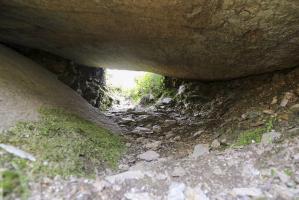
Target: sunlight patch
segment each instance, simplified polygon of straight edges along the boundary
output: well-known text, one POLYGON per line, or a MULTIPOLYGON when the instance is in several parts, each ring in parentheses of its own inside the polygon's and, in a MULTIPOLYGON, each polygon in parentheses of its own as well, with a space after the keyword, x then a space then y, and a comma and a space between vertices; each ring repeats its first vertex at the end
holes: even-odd
POLYGON ((143 77, 146 72, 141 71, 137 71, 121 70, 107 69, 106 72, 106 82, 108 86, 116 88, 127 89, 132 89, 135 87, 136 83, 135 79, 136 80, 139 77, 143 77))

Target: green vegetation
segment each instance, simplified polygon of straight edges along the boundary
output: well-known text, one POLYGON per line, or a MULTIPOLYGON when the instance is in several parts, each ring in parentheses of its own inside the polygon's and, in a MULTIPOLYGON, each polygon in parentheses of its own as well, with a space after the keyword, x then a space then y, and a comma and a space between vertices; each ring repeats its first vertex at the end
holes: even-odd
POLYGON ((288 168, 287 167, 284 171, 284 172, 286 175, 291 177, 292 175, 293 177, 293 173, 294 174, 292 170, 288 168))
POLYGON ((262 135, 265 131, 265 128, 255 128, 257 129, 248 130, 244 132, 241 133, 238 138, 237 141, 236 145, 238 146, 242 146, 247 145, 253 143, 260 143, 262 135))
POLYGON ((241 133, 240 134, 235 145, 238 146, 243 146, 254 143, 259 143, 261 142, 262 134, 266 132, 270 132, 273 128, 274 127, 274 123, 276 119, 271 117, 268 121, 264 127, 257 128, 245 131, 241 133))
POLYGON ((165 90, 164 82, 164 78, 163 76, 151 73, 146 73, 145 75, 136 79, 136 87, 130 91, 129 90, 129 95, 131 96, 134 101, 139 101, 142 97, 146 95, 151 94, 157 99, 158 98, 162 95, 165 90))
POLYGON ((24 160, 14 160, 11 158, 13 161, 9 164, 12 166, 13 170, 4 170, 4 171, 0 173, 1 176, 0 181, 0 190, 2 189, 2 194, 0 193, 5 198, 9 196, 10 197, 6 199, 18 198, 16 197, 23 199, 27 199, 29 192, 27 182, 27 178, 28 177, 24 176, 23 169, 24 168, 26 164, 24 160))
POLYGON ((16 192, 17 185, 21 186, 17 190, 20 194, 25 192, 24 177, 54 176, 59 175, 65 177, 70 175, 81 176, 93 176, 96 170, 100 170, 105 167, 115 167, 124 149, 124 146, 119 137, 100 127, 93 123, 83 119, 73 114, 64 111, 60 109, 52 109, 49 108, 40 110, 41 118, 38 122, 21 122, 6 132, 0 134, 0 143, 10 144, 19 148, 32 154, 37 158, 36 162, 26 161, 5 152, 0 158, 0 169, 6 169, 2 175, 2 183, 4 190, 4 194, 14 191, 16 192))

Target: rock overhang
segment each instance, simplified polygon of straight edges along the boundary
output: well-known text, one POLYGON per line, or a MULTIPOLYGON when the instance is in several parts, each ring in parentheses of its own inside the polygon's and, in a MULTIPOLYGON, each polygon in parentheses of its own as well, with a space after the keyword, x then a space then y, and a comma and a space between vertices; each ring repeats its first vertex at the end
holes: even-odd
POLYGON ((215 80, 236 78, 249 75, 262 73, 297 66, 299 61, 299 2, 295 0, 286 1, 276 0, 239 1, 229 0, 193 0, 189 1, 177 0, 154 1, 142 0, 138 1, 130 0, 106 1, 71 1, 35 0, 15 1, 1 0, 0 5, 0 41, 7 43, 12 43, 45 50, 85 65, 100 67, 149 71, 175 77, 205 80, 215 80))

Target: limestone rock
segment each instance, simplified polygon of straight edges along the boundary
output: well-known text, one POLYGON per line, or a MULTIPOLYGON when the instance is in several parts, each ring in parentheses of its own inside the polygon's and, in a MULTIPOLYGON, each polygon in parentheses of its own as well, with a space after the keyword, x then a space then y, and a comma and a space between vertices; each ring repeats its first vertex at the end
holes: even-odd
POLYGON ((277 142, 281 139, 282 135, 282 134, 278 132, 272 131, 273 132, 264 133, 261 140, 261 144, 271 144, 277 142))
POLYGON ((165 98, 163 98, 161 102, 163 103, 161 104, 169 104, 173 102, 173 99, 169 97, 165 98))
POLYGON ((172 126, 176 124, 176 120, 165 120, 164 125, 166 127, 172 126))
POLYGON ((23 45, 45 50, 88 66, 102 67, 107 68, 111 67, 115 68, 151 71, 171 76, 206 80, 227 79, 291 67, 298 65, 299 39, 298 31, 299 19, 299 5, 297 0, 282 1, 278 0, 268 1, 264 0, 250 1, 216 1, 196 0, 180 1, 162 0, 145 1, 147 0, 91 1, 80 0, 76 1, 67 0, 60 2, 49 0, 30 0, 25 1, 0 1, 0 41, 3 42, 23 45))
POLYGON ((291 105, 290 110, 295 114, 299 114, 299 104, 296 104, 292 106, 291 105))
POLYGON ((150 149, 151 149, 155 150, 159 148, 159 146, 163 143, 160 141, 155 141, 150 143, 149 143, 145 145, 145 148, 150 149))
POLYGON ((184 183, 182 183, 172 182, 169 188, 167 199, 168 200, 185 200, 185 196, 184 191, 186 187, 184 183))
POLYGON ((151 129, 143 127, 139 127, 139 126, 135 128, 132 132, 133 133, 143 135, 141 134, 145 134, 152 133, 151 129))
POLYGON ((174 177, 180 177, 185 175, 186 173, 185 169, 181 167, 178 167, 174 168, 174 169, 171 175, 174 177))
POLYGON ((205 155, 209 153, 209 149, 208 145, 204 144, 199 144, 195 146, 192 155, 191 153, 191 158, 195 158, 195 159, 201 156, 205 155))
POLYGON ((153 126, 153 132, 156 133, 160 133, 162 131, 161 126, 157 125, 153 126))
POLYGON ((150 150, 148 151, 146 151, 146 152, 139 155, 138 156, 139 159, 147 161, 152 161, 157 160, 160 156, 159 154, 154 151, 150 150))
POLYGON ((221 144, 220 143, 216 138, 215 140, 213 140, 212 144, 211 142, 211 147, 212 149, 216 149, 220 147, 221 144))
POLYGON ((235 188, 232 190, 232 194, 235 196, 247 197, 245 196, 253 197, 262 197, 262 193, 263 194, 261 190, 257 188, 235 188))

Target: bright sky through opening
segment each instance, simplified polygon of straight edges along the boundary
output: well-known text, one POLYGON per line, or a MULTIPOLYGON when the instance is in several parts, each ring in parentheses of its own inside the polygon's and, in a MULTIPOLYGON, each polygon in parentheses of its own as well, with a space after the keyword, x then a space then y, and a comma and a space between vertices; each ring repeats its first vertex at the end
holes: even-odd
POLYGON ((111 86, 114 87, 118 87, 124 89, 131 89, 135 87, 135 79, 144 75, 146 72, 139 71, 135 71, 121 70, 107 69, 106 72, 106 83, 111 86))

